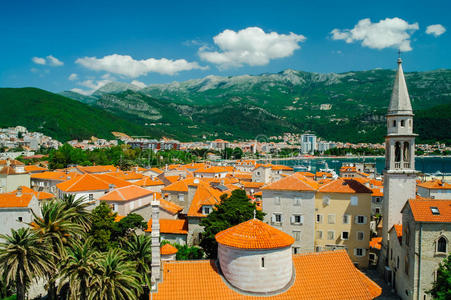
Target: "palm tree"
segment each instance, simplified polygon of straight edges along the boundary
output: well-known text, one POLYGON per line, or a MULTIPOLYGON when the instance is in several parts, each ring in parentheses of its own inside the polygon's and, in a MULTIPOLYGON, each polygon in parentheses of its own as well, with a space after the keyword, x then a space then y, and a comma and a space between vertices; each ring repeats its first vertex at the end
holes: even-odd
POLYGON ((89 205, 85 197, 75 198, 75 195, 69 195, 65 194, 61 200, 67 210, 72 209, 77 213, 73 217, 72 221, 77 224, 81 225, 86 232, 90 231, 91 225, 91 215, 87 208, 89 205))
POLYGON ((126 260, 126 254, 122 249, 114 248, 103 254, 103 256, 99 261, 99 267, 91 285, 89 287, 89 299, 110 300, 124 300, 129 299, 136 300, 143 291, 140 282, 140 276, 136 271, 136 263, 126 260))
MULTIPOLYGON (((41 213, 42 217, 40 217, 33 212, 34 218, 33 222, 30 224, 37 234, 50 245, 53 256, 53 261, 54 265, 58 265, 58 262, 63 260, 66 255, 66 247, 74 237, 81 237, 85 234, 82 226, 71 221, 76 217, 76 212, 74 208, 67 209, 65 204, 61 201, 50 201, 44 203, 41 207, 41 213)), ((57 298, 57 292, 55 283, 56 277, 56 270, 48 273, 49 283, 48 293, 49 299, 54 300, 57 298)))
POLYGON ((71 246, 67 250, 67 257, 61 265, 60 274, 60 285, 58 291, 67 283, 69 287, 70 295, 70 299, 76 299, 87 300, 87 289, 94 275, 94 273, 97 267, 96 259, 99 255, 92 246, 92 240, 88 240, 84 241, 74 241, 71 246))
POLYGON ((5 242, 0 243, 0 271, 5 277, 5 282, 8 285, 14 282, 16 287, 17 299, 21 300, 25 299, 26 290, 33 278, 44 277, 47 273, 52 271, 54 268, 51 258, 48 254, 49 247, 41 240, 38 235, 33 232, 28 228, 21 228, 16 231, 11 229, 11 235, 0 235, 5 242))
POLYGON ((151 250, 151 240, 150 236, 142 235, 137 235, 136 233, 132 233, 123 243, 123 248, 126 252, 127 260, 136 262, 136 270, 139 275, 140 273, 141 281, 141 285, 145 287, 150 289, 151 285, 151 271, 150 267, 152 259, 151 250))

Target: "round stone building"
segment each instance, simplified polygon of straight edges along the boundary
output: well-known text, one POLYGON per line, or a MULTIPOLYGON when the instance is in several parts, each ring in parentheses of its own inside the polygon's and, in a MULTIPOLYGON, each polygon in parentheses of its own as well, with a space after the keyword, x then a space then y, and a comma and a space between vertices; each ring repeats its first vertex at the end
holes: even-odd
POLYGON ((215 237, 218 244, 218 257, 220 268, 226 280, 234 287, 243 292, 259 294, 271 294, 281 292, 290 286, 294 279, 291 245, 294 243, 294 238, 287 234, 257 219, 252 219, 218 233, 215 237))

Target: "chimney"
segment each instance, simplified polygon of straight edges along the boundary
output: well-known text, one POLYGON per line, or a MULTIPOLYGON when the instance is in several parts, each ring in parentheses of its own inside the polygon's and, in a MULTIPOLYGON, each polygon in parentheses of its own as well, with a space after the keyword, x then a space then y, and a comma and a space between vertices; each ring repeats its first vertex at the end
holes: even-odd
POLYGON ((22 186, 19 186, 17 189, 16 195, 17 197, 21 197, 22 195, 22 186))
POLYGON ((109 184, 108 191, 108 192, 112 192, 110 191, 114 190, 115 186, 114 184, 109 184))
POLYGON ((152 221, 151 244, 152 253, 151 272, 151 281, 153 285, 151 289, 156 291, 157 285, 161 278, 160 274, 161 270, 160 245, 160 234, 159 211, 159 207, 160 205, 159 200, 156 199, 156 195, 154 192, 154 197, 151 203, 152 211, 152 221))

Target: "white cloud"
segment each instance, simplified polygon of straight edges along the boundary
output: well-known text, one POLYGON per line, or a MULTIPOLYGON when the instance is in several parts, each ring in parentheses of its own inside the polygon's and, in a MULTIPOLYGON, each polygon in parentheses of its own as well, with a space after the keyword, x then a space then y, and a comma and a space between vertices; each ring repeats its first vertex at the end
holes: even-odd
POLYGON ((73 73, 67 78, 71 81, 73 81, 78 79, 78 75, 75 73, 73 73))
POLYGON ((332 39, 337 40, 344 40, 349 43, 360 41, 363 46, 375 49, 394 48, 400 49, 402 51, 411 51, 410 38, 415 31, 419 29, 418 23, 409 24, 409 23, 399 18, 387 18, 376 23, 372 23, 369 18, 363 19, 358 22, 353 29, 346 29, 342 30, 338 29, 334 29, 331 31, 332 39))
POLYGON ((46 57, 47 59, 48 64, 51 66, 60 66, 64 65, 64 63, 55 57, 51 55, 50 55, 46 57))
POLYGON ((89 89, 85 89, 75 88, 71 89, 71 91, 76 92, 83 95, 90 95, 98 89, 111 82, 113 81, 109 80, 94 80, 90 79, 78 83, 78 84, 87 88, 89 89))
POLYGON ((133 80, 131 83, 131 84, 136 86, 140 88, 145 88, 146 86, 146 84, 137 80, 133 80))
POLYGON ((428 34, 431 34, 437 37, 441 35, 446 32, 446 28, 443 25, 439 24, 434 24, 436 25, 431 25, 427 26, 427 28, 425 32, 428 34))
POLYGON ((90 57, 78 58, 75 62, 89 69, 99 71, 106 71, 111 73, 118 74, 134 78, 144 75, 150 72, 154 72, 167 75, 173 75, 181 71, 185 71, 195 69, 204 69, 206 68, 201 66, 196 62, 189 62, 184 59, 172 60, 164 58, 159 59, 151 58, 143 60, 136 60, 127 55, 112 54, 114 55, 109 55, 102 58, 90 57))
POLYGON ((288 34, 280 34, 275 32, 265 33, 260 27, 248 27, 237 32, 230 30, 225 30, 213 38, 215 44, 219 47, 220 51, 210 51, 206 46, 199 48, 198 55, 204 60, 218 65, 223 68, 234 66, 241 66, 245 64, 252 66, 260 66, 268 64, 270 60, 280 58, 291 56, 295 50, 300 48, 299 43, 305 41, 305 36, 292 33, 288 34))
POLYGON ((46 63, 46 62, 45 58, 35 57, 33 57, 32 60, 35 64, 45 65, 46 63))
POLYGON ((45 58, 39 57, 33 57, 32 60, 34 63, 42 65, 56 66, 60 66, 64 65, 64 63, 55 57, 51 55, 49 55, 45 58))

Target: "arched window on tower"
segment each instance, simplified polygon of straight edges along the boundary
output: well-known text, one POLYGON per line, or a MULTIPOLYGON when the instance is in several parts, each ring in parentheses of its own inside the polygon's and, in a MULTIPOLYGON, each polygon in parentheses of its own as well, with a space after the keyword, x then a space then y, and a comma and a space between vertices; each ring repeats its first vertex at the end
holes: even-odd
POLYGON ((400 162, 401 160, 401 146, 400 142, 396 142, 395 145, 395 162, 400 162))
POLYGON ((405 126, 405 121, 403 120, 400 121, 400 126, 403 127, 405 126))
POLYGON ((393 120, 393 127, 396 127, 396 120, 393 120))
POLYGON ((409 119, 408 125, 409 123, 409 128, 412 127, 412 120, 409 119))
POLYGON ((447 242, 446 238, 442 236, 437 241, 437 252, 443 253, 447 253, 447 242))
POLYGON ((403 153, 403 161, 408 162, 410 161, 410 149, 409 144, 408 142, 404 142, 403 153))

